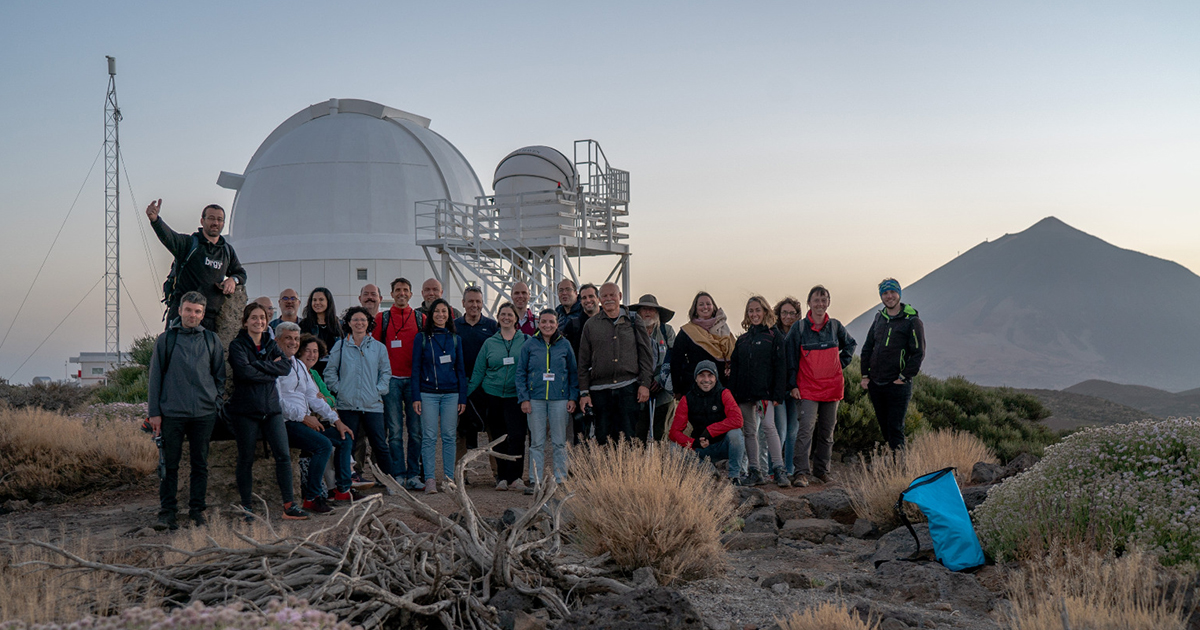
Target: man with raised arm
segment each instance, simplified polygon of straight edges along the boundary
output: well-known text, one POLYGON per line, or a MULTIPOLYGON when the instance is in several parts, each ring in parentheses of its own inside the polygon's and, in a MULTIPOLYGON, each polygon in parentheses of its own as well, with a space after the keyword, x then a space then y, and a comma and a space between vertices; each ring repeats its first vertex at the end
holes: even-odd
POLYGON ((150 203, 146 210, 146 214, 155 233, 174 258, 173 271, 166 284, 167 328, 179 314, 181 296, 190 291, 197 291, 207 299, 203 323, 207 330, 216 332, 216 321, 226 296, 232 294, 237 285, 245 285, 246 274, 233 249, 221 235, 225 220, 225 211, 221 206, 211 203, 202 209, 200 229, 190 235, 178 234, 170 228, 160 216, 162 199, 150 203))

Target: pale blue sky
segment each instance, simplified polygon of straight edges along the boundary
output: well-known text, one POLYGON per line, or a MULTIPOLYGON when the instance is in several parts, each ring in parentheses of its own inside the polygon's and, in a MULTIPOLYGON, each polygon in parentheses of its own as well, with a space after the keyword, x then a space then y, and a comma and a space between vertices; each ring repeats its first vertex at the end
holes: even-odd
MULTIPOLYGON (((521 145, 548 144, 568 153, 575 138, 597 138, 616 167, 631 171, 634 287, 682 311, 696 289, 709 289, 734 317, 750 293, 802 295, 818 281, 833 290, 833 314, 847 322, 875 302, 874 283, 890 274, 909 284, 978 242, 1022 230, 1048 214, 1115 244, 1167 258, 1200 272, 1200 37, 1200 5, 1195 3, 1009 2, 563 3, 52 3, 7 1, 0 9, 0 170, 10 244, 0 251, 4 273, 0 326, 2 336, 102 142, 105 54, 117 56, 123 149, 137 204, 164 197, 165 213, 184 229, 205 202, 231 203, 232 193, 214 185, 219 170, 241 171, 263 138, 294 111, 332 97, 368 99, 423 115, 471 161, 486 189, 497 160, 521 145)), ((102 273, 102 163, 98 163, 30 300, 0 352, 0 377, 7 378, 102 273)), ((14 378, 62 377, 67 356, 103 349, 102 291, 100 287, 14 378)), ((159 327, 156 289, 134 220, 145 218, 126 196, 124 280, 151 328, 159 327)), ((123 340, 143 332, 132 308, 123 310, 123 340)), ((160 275, 170 262, 149 236, 160 275)))

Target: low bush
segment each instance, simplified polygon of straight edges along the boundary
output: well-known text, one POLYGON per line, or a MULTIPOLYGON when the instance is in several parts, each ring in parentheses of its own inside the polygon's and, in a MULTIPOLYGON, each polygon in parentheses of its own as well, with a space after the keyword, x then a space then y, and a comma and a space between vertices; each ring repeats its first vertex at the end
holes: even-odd
POLYGON ((727 481, 716 478, 689 452, 671 445, 622 442, 602 447, 590 442, 571 449, 570 457, 572 478, 569 484, 576 496, 570 502, 570 522, 583 549, 593 555, 608 553, 617 565, 630 571, 643 567, 652 567, 660 584, 669 584, 681 579, 701 578, 724 571, 727 556, 720 540, 721 532, 734 516, 734 493, 727 481))
POLYGON ((128 403, 120 402, 88 405, 71 414, 70 417, 88 424, 97 424, 108 422, 122 421, 139 423, 148 417, 148 403, 143 401, 138 403, 128 403))
MULTIPOLYGON (((961 377, 939 379, 920 374, 913 382, 913 395, 905 423, 906 435, 912 436, 928 429, 947 429, 970 432, 983 440, 1002 460, 1007 461, 1025 451, 1039 456, 1046 446, 1058 441, 1056 433, 1038 422, 1050 416, 1050 412, 1034 396, 1006 388, 988 388, 970 382, 961 377)), ((838 448, 858 452, 869 452, 883 441, 867 392, 860 387, 861 375, 858 357, 844 371, 845 383, 844 398, 839 408, 835 439, 838 448)))
POLYGON ((106 384, 96 387, 93 398, 96 402, 105 404, 116 403, 127 403, 131 404, 148 401, 148 373, 147 368, 135 364, 122 366, 109 371, 106 384))
POLYGON ((994 452, 978 438, 966 432, 941 430, 918 435, 909 442, 906 449, 895 453, 885 446, 878 448, 869 459, 862 459, 849 473, 846 486, 857 515, 881 526, 896 524, 894 506, 899 494, 916 477, 951 466, 956 468, 955 475, 960 487, 969 481, 974 463, 982 461, 992 463, 997 461, 994 452))
POLYGON ((264 611, 248 610, 238 603, 209 608, 199 602, 167 612, 157 608, 130 608, 114 616, 91 617, 78 622, 67 624, 52 623, 39 626, 31 626, 21 621, 0 626, 4 630, 26 630, 30 628, 41 630, 77 630, 84 628, 91 630, 149 630, 169 628, 173 630, 351 630, 350 625, 339 621, 335 615, 310 608, 303 602, 295 600, 283 601, 273 600, 264 611))
POLYGON ((1010 576, 1007 588, 1011 606, 1002 621, 1005 627, 1015 630, 1065 630, 1070 628, 1094 630, 1182 630, 1187 627, 1181 576, 1162 569, 1154 558, 1134 549, 1119 558, 1106 557, 1090 549, 1056 546, 1050 553, 1010 576))
POLYGON ((86 422, 44 410, 0 408, 0 497, 41 501, 79 492, 117 486, 137 480, 154 471, 159 460, 153 441, 141 433, 137 424, 124 421, 108 421, 86 422))
POLYGON ((85 404, 92 395, 93 388, 80 386, 74 383, 64 382, 41 383, 26 385, 11 384, 7 380, 0 378, 0 403, 4 403, 13 408, 38 408, 53 411, 69 412, 85 404))
POLYGON ((876 630, 880 627, 878 620, 872 618, 864 621, 855 611, 848 608, 844 602, 840 601, 836 603, 823 602, 799 612, 793 613, 790 617, 782 619, 776 618, 776 625, 782 630, 876 630))
POLYGON ((1083 430, 1046 449, 1045 456, 1036 466, 990 491, 987 501, 974 512, 983 546, 999 560, 1014 558, 1031 548, 1037 552, 1057 540, 1087 540, 1102 552, 1118 552, 1134 545, 1159 558, 1164 565, 1200 566, 1200 473, 1196 470, 1200 457, 1200 421, 1185 418, 1133 423, 1083 430))

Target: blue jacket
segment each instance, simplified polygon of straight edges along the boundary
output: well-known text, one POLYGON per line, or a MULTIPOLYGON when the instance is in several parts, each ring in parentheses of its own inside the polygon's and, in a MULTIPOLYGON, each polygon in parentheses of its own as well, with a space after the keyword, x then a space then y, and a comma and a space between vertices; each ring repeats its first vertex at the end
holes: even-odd
POLYGON ((419 401, 421 392, 434 393, 459 393, 459 404, 466 404, 468 380, 466 376, 462 344, 458 335, 449 332, 443 328, 435 329, 431 339, 424 332, 416 334, 413 344, 413 361, 411 385, 414 399, 419 401), (449 356, 450 360, 443 362, 442 356, 449 356))
POLYGON ((523 345, 517 359, 516 377, 517 397, 519 402, 530 400, 579 400, 578 368, 575 354, 568 340, 560 333, 555 333, 548 344, 540 330, 523 345), (554 375, 554 381, 547 380, 542 376, 548 372, 554 375))
POLYGON ((390 364, 385 346, 368 334, 364 338, 361 346, 355 344, 351 336, 343 337, 336 342, 328 357, 328 362, 323 374, 327 387, 337 396, 337 409, 381 413, 384 409, 382 399, 388 392, 391 376, 390 364))

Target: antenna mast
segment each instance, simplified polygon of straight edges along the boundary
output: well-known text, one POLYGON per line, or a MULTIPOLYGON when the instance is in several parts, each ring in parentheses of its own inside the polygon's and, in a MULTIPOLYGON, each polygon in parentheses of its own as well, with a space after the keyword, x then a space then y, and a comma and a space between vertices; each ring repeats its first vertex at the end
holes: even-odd
POLYGON ((109 80, 105 106, 105 141, 104 145, 105 165, 105 290, 106 299, 105 312, 105 360, 115 366, 121 362, 119 334, 120 282, 119 238, 119 125, 121 114, 117 101, 115 77, 116 71, 115 57, 107 56, 109 80))

